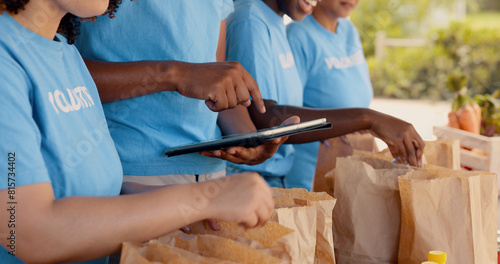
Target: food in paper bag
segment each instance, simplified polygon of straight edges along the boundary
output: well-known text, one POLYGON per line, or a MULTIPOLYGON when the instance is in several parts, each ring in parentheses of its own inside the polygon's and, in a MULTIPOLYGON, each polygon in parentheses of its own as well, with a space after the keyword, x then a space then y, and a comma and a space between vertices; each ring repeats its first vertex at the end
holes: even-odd
POLYGON ((213 231, 201 222, 192 226, 191 232, 198 234, 187 234, 180 231, 176 231, 144 244, 124 243, 122 251, 121 263, 129 264, 134 263, 236 263, 291 263, 294 256, 289 255, 290 248, 297 239, 297 234, 292 230, 273 222, 269 222, 263 227, 247 229, 236 224, 225 222, 219 222, 220 231, 213 231), (190 252, 184 256, 184 252, 190 252))
MULTIPOLYGON (((235 240, 240 242, 245 241, 254 241, 263 246, 254 247, 260 249, 265 248, 271 250, 266 250, 267 253, 280 259, 285 263, 296 263, 299 258, 300 250, 296 248, 299 238, 299 234, 284 226, 273 222, 267 222, 265 226, 247 229, 235 223, 218 221, 219 230, 215 231, 210 228, 206 222, 199 222, 191 225, 190 234, 209 234, 229 239, 235 240)), ((258 245, 254 243, 251 245, 255 246, 258 245)))
POLYGON ((448 263, 487 264, 497 263, 497 244, 496 240, 498 199, 497 177, 494 173, 443 169, 438 170, 424 169, 412 171, 399 178, 399 184, 402 207, 401 237, 398 257, 400 263, 416 264, 421 262, 430 250, 438 249, 447 252, 448 263))
POLYGON ((338 202, 333 213, 333 231, 337 264, 379 264, 398 263, 400 212, 401 214, 398 182, 397 177, 405 174, 412 168, 405 165, 393 163, 387 160, 364 156, 353 156, 337 159, 337 165, 333 173, 334 193, 338 202))
POLYGON ((282 263, 282 260, 288 260, 288 256, 284 254, 279 257, 285 257, 282 259, 278 258, 272 255, 272 251, 258 242, 240 237, 233 239, 229 239, 224 237, 212 235, 193 235, 185 234, 178 230, 177 232, 160 238, 156 241, 152 242, 170 245, 193 252, 197 252, 202 255, 208 257, 213 257, 224 260, 243 263, 282 263))
MULTIPOLYGON (((311 239, 307 237, 315 224, 316 227, 316 234, 313 239, 315 238, 314 263, 335 263, 333 238, 332 233, 332 211, 337 200, 326 193, 308 192, 304 189, 290 189, 272 188, 274 200, 277 208, 283 208, 285 204, 291 205, 292 199, 297 206, 306 206, 309 204, 315 208, 316 214, 316 223, 310 221, 313 221, 311 210, 306 208, 300 209, 306 212, 308 219, 297 220, 297 223, 301 223, 310 222, 310 227, 300 224, 294 228, 306 242, 311 239)), ((283 215, 282 217, 278 217, 278 222, 289 226, 293 225, 293 220, 289 219, 283 215)), ((287 217, 295 216, 299 219, 300 215, 294 215, 292 214, 287 217)), ((307 258, 308 264, 312 258, 307 258)), ((281 210, 277 209, 278 214, 281 210)), ((295 207, 292 204, 291 208, 295 207)))
POLYGON ((220 228, 219 230, 215 231, 210 228, 206 222, 199 222, 195 223, 190 226, 190 234, 209 234, 223 237, 231 239, 235 239, 241 237, 256 241, 267 247, 279 239, 293 232, 294 231, 273 222, 268 222, 265 226, 261 227, 256 227, 247 229, 241 226, 236 223, 231 222, 217 221, 220 228))
POLYGON ((220 259, 203 256, 186 250, 163 244, 155 243, 148 243, 144 244, 138 243, 127 242, 123 244, 120 264, 149 264, 166 263, 189 264, 196 264, 200 263, 205 264, 235 264, 238 262, 225 261, 220 259))

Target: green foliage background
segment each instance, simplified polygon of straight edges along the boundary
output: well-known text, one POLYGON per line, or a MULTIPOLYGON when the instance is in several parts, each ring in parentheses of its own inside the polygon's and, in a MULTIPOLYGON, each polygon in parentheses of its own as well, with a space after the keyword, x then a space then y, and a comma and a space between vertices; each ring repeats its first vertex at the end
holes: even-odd
MULTIPOLYGON (((478 94, 492 93, 500 88, 500 13, 477 14, 469 17, 465 21, 451 23, 448 28, 430 29, 426 32, 420 32, 421 26, 430 7, 431 0, 418 1, 412 0, 363 0, 351 17, 360 34, 365 51, 375 95, 378 96, 407 99, 419 99, 448 100, 452 98, 452 94, 445 86, 447 75, 457 71, 464 73, 468 78, 468 93, 472 96, 478 94), (385 31, 388 38, 408 38, 423 37, 429 40, 430 46, 415 48, 403 48, 387 47, 385 60, 379 61, 374 58, 374 42, 377 31, 385 31)), ((488 0, 477 2, 470 1, 468 6, 477 10, 482 6, 486 6, 488 0)), ((433 4, 447 5, 456 1, 442 0, 433 0, 433 4)))

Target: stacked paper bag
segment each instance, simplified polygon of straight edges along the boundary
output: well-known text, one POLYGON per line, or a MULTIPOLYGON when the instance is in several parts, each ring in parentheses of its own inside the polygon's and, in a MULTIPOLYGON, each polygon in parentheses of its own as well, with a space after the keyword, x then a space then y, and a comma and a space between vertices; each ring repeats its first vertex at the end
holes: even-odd
POLYGON ((247 229, 234 223, 224 222, 218 222, 220 230, 216 231, 210 229, 206 223, 201 222, 191 225, 191 230, 189 234, 177 231, 143 244, 127 242, 123 244, 121 262, 125 264, 140 263, 262 263, 334 263, 333 242, 331 226, 332 220, 332 210, 335 204, 335 199, 326 194, 318 193, 310 193, 301 189, 273 189, 276 206, 270 221, 263 227, 247 229))
MULTIPOLYGON (((487 172, 467 171, 445 168, 440 166, 455 167, 457 163, 453 156, 459 153, 453 150, 455 145, 440 142, 428 149, 432 154, 428 160, 435 164, 428 164, 422 168, 411 167, 392 163, 392 157, 385 152, 375 153, 357 152, 355 156, 337 159, 336 169, 327 175, 337 202, 333 216, 333 229, 336 255, 338 264, 351 263, 361 264, 374 263, 392 263, 419 264, 426 260, 428 251, 441 250, 448 253, 448 263, 487 264, 496 263, 496 227, 498 195, 495 175, 487 172)), ((427 141, 428 146, 436 143, 427 141)))

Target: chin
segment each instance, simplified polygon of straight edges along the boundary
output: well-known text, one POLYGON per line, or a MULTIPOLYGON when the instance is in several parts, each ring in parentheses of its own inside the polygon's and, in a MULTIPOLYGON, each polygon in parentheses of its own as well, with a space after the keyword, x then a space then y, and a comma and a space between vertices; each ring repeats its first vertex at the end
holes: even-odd
POLYGON ((83 18, 89 17, 92 17, 101 15, 106 12, 106 11, 109 5, 107 0, 106 2, 106 5, 98 6, 94 6, 90 9, 85 12, 82 12, 83 14, 76 15, 83 18))
POLYGON ((109 0, 98 0, 94 1, 88 0, 84 1, 81 3, 79 2, 75 3, 71 1, 65 0, 60 0, 62 7, 66 9, 66 11, 76 16, 84 18, 96 16, 103 14, 107 9, 109 5, 109 0))

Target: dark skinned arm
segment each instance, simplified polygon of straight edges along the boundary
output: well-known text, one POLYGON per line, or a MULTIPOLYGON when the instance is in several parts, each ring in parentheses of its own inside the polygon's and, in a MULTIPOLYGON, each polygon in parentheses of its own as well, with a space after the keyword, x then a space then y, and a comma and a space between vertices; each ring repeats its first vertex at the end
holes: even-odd
POLYGON ((163 91, 176 91, 185 96, 203 100, 212 111, 219 111, 239 105, 248 106, 250 102, 250 96, 263 112, 265 111, 258 86, 254 80, 238 62, 198 63, 189 63, 177 61, 160 61, 116 62, 107 62, 85 59, 84 60, 97 86, 101 99, 104 103, 136 97, 163 91))
POLYGON ((293 144, 312 142, 340 136, 361 130, 369 130, 374 136, 379 138, 387 144, 393 156, 400 161, 415 166, 421 166, 422 162, 422 155, 425 144, 412 125, 402 120, 370 109, 364 108, 326 109, 314 109, 310 108, 281 105, 277 105, 275 101, 264 100, 267 111, 263 114, 258 112, 252 104, 248 109, 250 115, 257 129, 275 126, 280 124, 284 120, 292 116, 299 116, 302 122, 321 118, 325 118, 333 124, 333 128, 328 130, 323 130, 290 136, 286 142, 293 144))
MULTIPOLYGON (((259 146, 251 148, 237 147, 233 147, 226 150, 208 151, 201 152, 200 154, 210 157, 223 159, 235 163, 252 165, 259 164, 270 158, 278 150, 279 146, 287 140, 287 136, 282 138, 276 139, 259 146)), ((242 106, 236 106, 235 108, 222 111, 219 114, 217 123, 222 132, 223 135, 228 135, 257 130, 252 121, 246 108, 242 106)), ((220 62, 225 61, 226 31, 226 24, 224 19, 221 24, 218 47, 216 54, 217 60, 220 62)), ((300 122, 299 117, 292 117, 281 124, 291 124, 300 122)))

